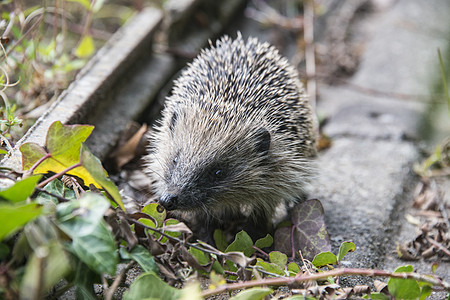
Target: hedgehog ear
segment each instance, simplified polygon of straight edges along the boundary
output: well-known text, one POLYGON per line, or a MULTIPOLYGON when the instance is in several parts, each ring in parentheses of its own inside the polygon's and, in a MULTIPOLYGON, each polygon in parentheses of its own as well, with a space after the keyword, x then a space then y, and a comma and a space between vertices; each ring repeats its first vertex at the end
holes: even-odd
POLYGON ((270 147, 271 140, 271 136, 267 129, 263 128, 259 128, 256 132, 255 136, 256 138, 256 150, 258 153, 265 154, 267 153, 270 147))

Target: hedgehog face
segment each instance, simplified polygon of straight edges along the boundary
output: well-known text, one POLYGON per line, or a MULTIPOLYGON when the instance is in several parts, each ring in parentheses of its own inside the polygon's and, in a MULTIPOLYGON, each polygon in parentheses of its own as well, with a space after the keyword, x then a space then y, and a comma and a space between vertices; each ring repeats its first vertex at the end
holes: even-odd
POLYGON ((249 187, 263 185, 264 175, 257 172, 250 172, 267 159, 271 143, 270 133, 264 128, 237 131, 233 139, 223 140, 223 132, 211 131, 210 136, 205 136, 204 132, 200 135, 192 133, 188 134, 181 132, 182 136, 173 136, 167 140, 171 146, 171 151, 163 165, 168 166, 163 172, 159 190, 160 196, 160 203, 168 210, 193 211, 200 209, 209 211, 227 206, 238 208, 242 203, 242 197, 246 196, 246 190, 249 190, 248 197, 255 193, 249 187), (183 143, 175 143, 179 140, 183 140, 183 143), (201 144, 198 139, 205 141, 201 144), (248 174, 255 174, 249 177, 248 174))

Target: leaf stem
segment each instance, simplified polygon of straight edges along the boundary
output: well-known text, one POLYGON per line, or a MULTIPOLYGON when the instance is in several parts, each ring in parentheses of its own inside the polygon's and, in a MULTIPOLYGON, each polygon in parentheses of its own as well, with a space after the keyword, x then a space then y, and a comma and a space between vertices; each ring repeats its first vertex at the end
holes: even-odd
POLYGON ((51 157, 52 156, 51 153, 46 153, 46 155, 45 155, 38 160, 29 170, 31 174, 32 174, 37 167, 45 160, 51 157))
POLYGON ((81 163, 77 163, 77 164, 71 166, 56 174, 50 177, 39 184, 37 186, 38 188, 42 188, 47 184, 53 180, 58 178, 65 174, 71 170, 77 167, 80 167, 81 165, 81 163))

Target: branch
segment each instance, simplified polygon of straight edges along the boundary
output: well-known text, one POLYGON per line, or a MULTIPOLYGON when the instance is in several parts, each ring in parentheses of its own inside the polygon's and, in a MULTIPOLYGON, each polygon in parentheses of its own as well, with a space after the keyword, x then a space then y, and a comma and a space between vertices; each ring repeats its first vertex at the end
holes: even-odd
POLYGON ((64 175, 71 170, 77 167, 80 167, 81 165, 81 163, 78 163, 74 165, 69 167, 62 171, 50 177, 36 186, 39 188, 42 188, 47 184, 53 180, 58 178, 64 175))
POLYGON ((207 290, 202 293, 202 297, 206 298, 216 294, 235 290, 248 288, 258 286, 278 286, 289 285, 296 283, 311 281, 316 281, 321 279, 325 279, 331 276, 331 277, 348 275, 356 275, 374 277, 387 277, 405 279, 413 279, 418 281, 430 283, 435 286, 442 286, 445 290, 450 292, 450 284, 433 275, 423 275, 415 273, 396 273, 380 270, 364 269, 342 268, 309 275, 304 274, 298 277, 271 278, 223 285, 213 290, 207 290))

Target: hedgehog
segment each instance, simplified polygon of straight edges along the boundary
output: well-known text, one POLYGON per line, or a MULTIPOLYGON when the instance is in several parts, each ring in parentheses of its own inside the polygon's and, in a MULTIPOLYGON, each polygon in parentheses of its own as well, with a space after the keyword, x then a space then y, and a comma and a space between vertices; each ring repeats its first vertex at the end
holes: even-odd
POLYGON ((251 37, 245 40, 239 32, 236 39, 225 36, 218 40, 215 46, 210 42, 210 48, 200 52, 199 56, 182 71, 180 77, 175 81, 171 95, 167 97, 161 118, 151 134, 145 169, 152 180, 152 188, 161 205, 174 216, 186 222, 201 237, 207 240, 216 228, 240 230, 244 229, 253 236, 263 236, 272 228, 278 215, 288 207, 305 198, 305 187, 314 174, 315 140, 315 121, 306 94, 296 71, 275 47, 251 37))

